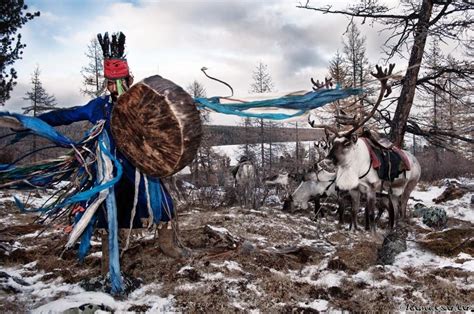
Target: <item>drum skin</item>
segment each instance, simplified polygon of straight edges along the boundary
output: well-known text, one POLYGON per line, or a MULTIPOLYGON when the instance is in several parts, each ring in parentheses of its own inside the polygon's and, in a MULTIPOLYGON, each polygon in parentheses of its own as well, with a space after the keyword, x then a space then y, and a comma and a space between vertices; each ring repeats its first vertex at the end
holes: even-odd
POLYGON ((126 92, 120 96, 112 111, 111 124, 112 134, 117 144, 117 148, 144 174, 154 177, 165 177, 170 176, 181 170, 194 159, 200 144, 202 133, 200 114, 191 96, 180 87, 172 82, 156 74, 135 84, 126 92))

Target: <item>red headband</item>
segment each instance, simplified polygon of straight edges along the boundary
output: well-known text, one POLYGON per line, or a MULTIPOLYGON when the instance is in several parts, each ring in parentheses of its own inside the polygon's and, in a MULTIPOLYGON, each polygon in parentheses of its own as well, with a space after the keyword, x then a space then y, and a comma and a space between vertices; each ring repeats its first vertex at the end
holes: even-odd
POLYGON ((129 70, 127 62, 125 59, 105 59, 104 62, 104 74, 105 78, 110 79, 118 79, 125 78, 129 76, 129 70))

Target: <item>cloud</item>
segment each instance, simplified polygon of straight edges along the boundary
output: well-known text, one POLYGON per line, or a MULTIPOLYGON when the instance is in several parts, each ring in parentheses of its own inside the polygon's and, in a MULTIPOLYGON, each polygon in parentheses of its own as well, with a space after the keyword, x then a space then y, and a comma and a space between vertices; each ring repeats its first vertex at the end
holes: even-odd
POLYGON ((24 59, 15 64, 19 73, 18 82, 27 86, 35 64, 40 64, 45 89, 56 95, 61 105, 85 103, 88 99, 78 93, 81 82, 80 70, 88 62, 84 54, 89 43, 97 33, 123 31, 127 37, 126 49, 128 61, 137 80, 155 74, 159 74, 184 87, 195 79, 205 84, 209 96, 226 94, 228 88, 204 77, 200 70, 201 66, 207 66, 212 74, 232 84, 237 93, 247 93, 252 80, 252 72, 259 61, 267 64, 277 90, 283 91, 309 89, 309 76, 325 76, 328 61, 340 45, 341 37, 346 21, 334 16, 324 16, 311 11, 296 8, 297 3, 285 0, 276 1, 161 1, 105 2, 88 0, 84 2, 66 1, 54 6, 49 2, 38 2, 35 7, 45 13, 45 19, 39 18, 27 23, 21 32, 25 34, 24 41, 28 44, 24 59))

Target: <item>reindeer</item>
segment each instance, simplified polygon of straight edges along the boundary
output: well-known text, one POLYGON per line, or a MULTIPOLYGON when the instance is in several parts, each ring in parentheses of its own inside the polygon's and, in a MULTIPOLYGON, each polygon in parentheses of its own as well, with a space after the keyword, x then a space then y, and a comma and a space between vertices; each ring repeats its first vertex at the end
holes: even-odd
POLYGON ((360 194, 364 193, 367 197, 367 204, 365 212, 366 228, 375 231, 375 223, 374 210, 376 198, 376 192, 382 189, 389 192, 390 205, 389 212, 389 221, 391 229, 398 221, 398 217, 406 218, 406 208, 409 197, 419 180, 421 173, 421 168, 416 158, 408 152, 394 147, 388 147, 405 155, 410 170, 404 171, 387 181, 380 178, 378 173, 373 167, 367 135, 359 138, 355 132, 367 122, 375 113, 383 98, 390 94, 392 88, 388 84, 388 79, 391 75, 395 64, 390 64, 388 71, 376 65, 377 73, 370 73, 380 81, 381 87, 377 101, 371 111, 366 117, 352 123, 352 129, 340 135, 335 129, 325 125, 315 125, 314 121, 309 120, 310 125, 315 128, 323 128, 332 132, 335 136, 332 142, 332 147, 328 156, 336 166, 336 173, 335 184, 338 189, 349 191, 352 203, 351 228, 357 231, 356 215, 358 211, 360 202, 360 194))
POLYGON ((235 174, 235 183, 237 198, 241 207, 253 207, 255 203, 256 172, 254 166, 251 161, 245 158, 241 158, 239 163, 238 168, 235 174))
POLYGON ((279 194, 280 190, 282 190, 286 193, 289 193, 290 183, 291 177, 290 179, 290 174, 286 171, 281 171, 276 175, 266 178, 264 182, 264 185, 270 187, 275 187, 276 189, 276 193, 279 194))
POLYGON ((285 209, 295 208, 300 208, 304 210, 308 209, 310 200, 315 203, 315 213, 317 218, 319 212, 323 217, 325 213, 321 210, 320 201, 321 197, 337 196, 337 192, 334 184, 336 175, 323 169, 317 172, 311 171, 305 175, 305 180, 301 182, 294 192, 288 197, 285 209))
MULTIPOLYGON (((323 218, 324 214, 324 211, 320 204, 320 199, 324 197, 328 198, 332 197, 337 199, 337 211, 339 218, 339 224, 342 225, 343 223, 344 210, 349 206, 351 200, 347 198, 350 196, 347 192, 336 189, 336 172, 330 172, 324 169, 318 169, 320 170, 310 172, 305 175, 305 179, 289 197, 290 204, 287 203, 284 209, 288 210, 295 207, 305 210, 309 207, 309 202, 314 200, 316 219, 319 213, 323 218)), ((382 215, 385 209, 389 209, 388 196, 377 192, 377 203, 378 213, 376 219, 377 222, 382 215)))

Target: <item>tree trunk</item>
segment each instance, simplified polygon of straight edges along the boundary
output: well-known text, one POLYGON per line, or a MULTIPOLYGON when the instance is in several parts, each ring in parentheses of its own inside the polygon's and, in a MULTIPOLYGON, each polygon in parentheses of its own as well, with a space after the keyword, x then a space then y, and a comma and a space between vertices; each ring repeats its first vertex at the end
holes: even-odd
POLYGON ((417 28, 407 70, 403 81, 402 88, 394 116, 393 123, 391 128, 390 137, 394 144, 400 147, 402 146, 408 118, 413 102, 416 88, 416 84, 423 56, 424 49, 428 33, 429 23, 432 12, 433 5, 432 0, 423 0, 422 5, 420 10, 417 28))

